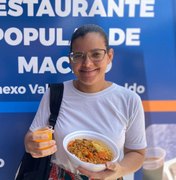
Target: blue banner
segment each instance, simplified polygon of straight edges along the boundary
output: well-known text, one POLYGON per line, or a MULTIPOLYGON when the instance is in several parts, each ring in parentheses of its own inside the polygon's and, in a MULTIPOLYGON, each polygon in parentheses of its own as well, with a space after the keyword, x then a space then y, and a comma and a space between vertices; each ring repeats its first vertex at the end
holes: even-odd
POLYGON ((29 1, 25 0, 21 1, 17 0, 0 0, 0 75, 1 79, 0 84, 0 123, 1 127, 0 138, 0 179, 5 179, 12 180, 24 149, 23 141, 24 135, 27 131, 37 109, 39 102, 49 83, 61 82, 75 78, 70 67, 68 58, 69 48, 69 42, 72 34, 76 28, 83 24, 92 23, 102 26, 106 32, 109 38, 109 44, 114 49, 115 55, 112 63, 107 70, 107 79, 132 90, 139 94, 143 101, 146 114, 146 128, 153 124, 176 124, 176 112, 176 97, 176 18, 175 1, 153 0, 148 1, 144 0, 137 1, 113 0, 61 0, 37 0, 29 1), (164 103, 168 103, 167 108, 164 103))

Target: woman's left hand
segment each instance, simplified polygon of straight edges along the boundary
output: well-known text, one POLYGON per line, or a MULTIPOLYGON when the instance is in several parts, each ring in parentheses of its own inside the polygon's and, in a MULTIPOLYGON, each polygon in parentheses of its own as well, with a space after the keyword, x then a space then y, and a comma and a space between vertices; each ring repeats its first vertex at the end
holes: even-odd
POLYGON ((106 169, 103 171, 99 172, 95 172, 89 171, 81 167, 78 167, 79 172, 84 175, 90 178, 90 179, 101 180, 115 180, 121 177, 121 168, 120 164, 116 163, 108 162, 106 164, 106 169))
POLYGON ((104 180, 115 180, 124 176, 128 174, 136 172, 142 165, 144 160, 145 154, 145 149, 140 149, 136 150, 124 148, 124 153, 125 155, 123 159, 118 163, 107 162, 106 165, 106 169, 103 171, 99 172, 95 172, 89 171, 80 167, 78 167, 78 170, 84 175, 85 175, 91 179, 104 180))

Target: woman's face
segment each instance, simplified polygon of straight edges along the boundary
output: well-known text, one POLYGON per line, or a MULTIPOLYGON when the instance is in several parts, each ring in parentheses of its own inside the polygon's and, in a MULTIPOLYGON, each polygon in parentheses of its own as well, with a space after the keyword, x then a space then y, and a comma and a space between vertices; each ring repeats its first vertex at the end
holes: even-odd
MULTIPOLYGON (((97 62, 94 62, 86 55, 82 61, 77 63, 73 63, 70 59, 70 61, 72 68, 73 71, 77 78, 79 83, 87 86, 100 85, 100 86, 104 83, 105 79, 105 74, 107 66, 112 60, 113 58, 113 49, 110 49, 107 53, 107 50, 104 57, 101 61, 97 62)), ((87 33, 84 37, 80 37, 74 40, 72 48, 73 53, 78 52, 82 52, 86 53, 96 49, 102 49, 106 50, 105 41, 102 35, 98 33, 94 32, 90 32, 92 33, 87 33)))

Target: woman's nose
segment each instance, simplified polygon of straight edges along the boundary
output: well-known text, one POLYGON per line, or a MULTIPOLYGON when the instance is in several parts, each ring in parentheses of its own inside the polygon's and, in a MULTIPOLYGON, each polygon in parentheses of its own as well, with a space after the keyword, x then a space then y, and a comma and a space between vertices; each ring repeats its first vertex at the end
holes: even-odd
POLYGON ((86 54, 84 55, 83 64, 87 65, 92 64, 92 60, 89 58, 88 54, 86 54))

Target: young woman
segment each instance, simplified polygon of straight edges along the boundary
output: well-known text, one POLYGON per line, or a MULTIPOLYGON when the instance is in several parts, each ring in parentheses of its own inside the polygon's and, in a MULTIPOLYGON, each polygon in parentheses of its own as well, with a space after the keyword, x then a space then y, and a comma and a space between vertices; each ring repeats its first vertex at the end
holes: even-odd
POLYGON ((54 178, 54 174, 58 173, 56 180, 62 175, 64 179, 77 179, 85 179, 87 178, 113 180, 123 177, 136 171, 140 168, 143 162, 146 145, 145 133, 144 114, 140 97, 135 93, 125 88, 105 79, 105 74, 108 64, 112 62, 113 58, 113 49, 109 48, 107 36, 101 27, 93 24, 85 25, 80 27, 73 33, 70 46, 70 53, 69 57, 71 66, 77 80, 72 80, 64 82, 64 93, 59 115, 57 121, 54 131, 54 135, 55 139, 48 142, 34 142, 37 138, 45 139, 46 136, 38 136, 32 131, 39 126, 48 124, 48 118, 50 113, 49 108, 49 89, 47 90, 42 99, 37 113, 25 138, 25 143, 26 151, 32 154, 32 156, 37 158, 53 154, 52 160, 53 166, 50 178, 54 178), (121 151, 119 161, 115 163, 106 162, 107 170, 97 173, 88 171, 82 167, 74 168, 68 159, 63 149, 62 142, 64 138, 67 134, 79 130, 89 130, 104 134, 113 140, 121 151), (41 150, 41 148, 51 146, 47 149, 41 150), (80 173, 83 175, 78 175, 80 173))

